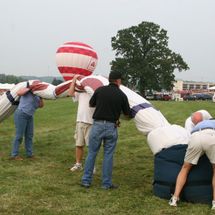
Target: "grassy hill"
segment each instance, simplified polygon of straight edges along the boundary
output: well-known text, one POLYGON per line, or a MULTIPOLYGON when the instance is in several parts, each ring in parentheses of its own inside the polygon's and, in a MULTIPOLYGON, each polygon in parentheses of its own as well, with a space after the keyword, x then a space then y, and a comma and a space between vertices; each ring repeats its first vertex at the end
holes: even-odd
MULTIPOLYGON (((13 161, 9 160, 11 145, 15 130, 12 116, 4 121, 0 125, 0 215, 19 215, 23 214, 30 215, 80 215, 84 214, 89 215, 101 214, 108 215, 114 214, 125 215, 137 215, 144 214, 148 215, 197 214, 210 214, 210 206, 202 204, 195 204, 180 202, 179 208, 170 208, 167 200, 159 198, 153 195, 152 189, 153 177, 153 156, 146 142, 146 138, 137 130, 133 121, 122 121, 119 130, 119 138, 114 160, 113 182, 120 185, 119 190, 106 191, 101 188, 102 148, 96 161, 97 171, 91 188, 86 190, 79 185, 82 174, 82 172, 72 173, 68 168, 75 162, 75 148, 73 136, 74 135, 77 104, 72 102, 70 98, 66 98, 53 101, 45 101, 45 107, 37 111, 35 115, 35 126, 34 149, 36 160, 13 161)), ((205 101, 177 102, 168 102, 154 101, 153 103, 156 108, 160 109, 166 118, 172 123, 183 125, 186 118, 194 111, 200 109, 206 109, 215 117, 215 112, 214 103, 205 101)), ((23 144, 20 147, 20 154, 24 156, 24 149, 23 144)))

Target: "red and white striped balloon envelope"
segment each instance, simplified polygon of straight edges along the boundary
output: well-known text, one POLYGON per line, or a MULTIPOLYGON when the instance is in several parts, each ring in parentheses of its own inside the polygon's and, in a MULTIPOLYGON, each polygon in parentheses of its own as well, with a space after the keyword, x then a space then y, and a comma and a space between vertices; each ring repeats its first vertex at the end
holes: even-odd
POLYGON ((91 75, 95 69, 97 64, 98 57, 96 51, 90 46, 86 44, 79 42, 67 42, 58 48, 56 55, 56 60, 57 66, 65 81, 70 80, 72 79, 74 75, 79 74, 85 76, 91 75))

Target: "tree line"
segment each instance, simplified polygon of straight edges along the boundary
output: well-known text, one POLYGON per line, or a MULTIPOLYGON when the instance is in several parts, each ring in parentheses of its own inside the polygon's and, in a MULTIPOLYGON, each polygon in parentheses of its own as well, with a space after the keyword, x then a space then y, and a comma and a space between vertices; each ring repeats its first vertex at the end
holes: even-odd
MULTIPOLYGON (((29 79, 24 78, 19 76, 11 75, 0 74, 0 83, 16 84, 20 82, 26 81, 29 79)), ((58 85, 64 81, 58 79, 54 77, 51 83, 51 84, 56 86, 57 85, 58 85)), ((42 78, 34 77, 34 79, 35 79, 43 81, 43 80, 40 79, 42 78)))
POLYGON ((12 75, 10 75, 0 74, 0 83, 3 83, 16 84, 20 82, 25 81, 23 78, 12 75))

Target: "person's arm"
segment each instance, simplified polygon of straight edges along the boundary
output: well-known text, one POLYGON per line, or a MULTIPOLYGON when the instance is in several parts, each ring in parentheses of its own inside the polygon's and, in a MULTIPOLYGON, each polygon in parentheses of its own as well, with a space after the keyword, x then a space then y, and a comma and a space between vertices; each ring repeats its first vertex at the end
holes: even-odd
POLYGON ((124 103, 122 108, 122 112, 123 112, 125 118, 128 119, 133 118, 131 114, 131 110, 129 104, 127 96, 125 96, 124 99, 124 103))
POLYGON ((96 99, 97 89, 92 96, 89 101, 89 106, 92 107, 96 107, 96 99))
POLYGON ((178 199, 179 199, 181 192, 187 180, 188 175, 193 165, 191 163, 185 162, 184 163, 177 177, 175 191, 173 195, 178 199))
POLYGON ((74 97, 75 95, 75 89, 76 81, 79 75, 75 75, 73 78, 73 79, 68 91, 68 95, 74 97))
POLYGON ((19 96, 23 96, 24 95, 28 92, 30 91, 30 89, 25 87, 23 88, 22 88, 17 91, 17 95, 19 96))
POLYGON ((185 122, 185 128, 190 134, 191 132, 194 127, 194 125, 191 120, 191 117, 188 117, 185 122))

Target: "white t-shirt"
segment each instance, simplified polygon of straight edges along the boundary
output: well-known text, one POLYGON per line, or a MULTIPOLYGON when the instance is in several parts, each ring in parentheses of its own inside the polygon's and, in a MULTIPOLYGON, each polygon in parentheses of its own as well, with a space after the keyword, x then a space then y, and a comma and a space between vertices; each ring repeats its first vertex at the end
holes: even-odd
MULTIPOLYGON (((185 122, 185 129, 186 129, 190 132, 191 132, 195 125, 193 123, 191 119, 191 116, 187 118, 185 122)), ((205 110, 199 110, 195 112, 201 112, 203 116, 203 120, 207 120, 213 117, 209 114, 209 112, 205 110)))
POLYGON ((78 122, 82 122, 86 123, 93 124, 93 118, 92 118, 95 108, 93 108, 89 107, 89 101, 91 97, 88 93, 83 92, 81 93, 75 92, 75 96, 73 97, 73 101, 78 101, 79 105, 78 103, 77 117, 76 121, 78 122))

